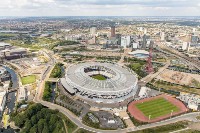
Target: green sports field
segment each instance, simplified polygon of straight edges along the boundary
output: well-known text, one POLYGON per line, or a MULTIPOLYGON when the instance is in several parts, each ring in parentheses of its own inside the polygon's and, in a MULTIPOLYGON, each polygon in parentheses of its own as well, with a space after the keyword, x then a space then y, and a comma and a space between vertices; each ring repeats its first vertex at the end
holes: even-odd
POLYGON ((34 75, 28 75, 30 76, 23 77, 21 78, 22 82, 23 85, 30 84, 36 82, 36 76, 34 75))
POLYGON ((106 80, 106 79, 103 75, 97 74, 99 75, 93 75, 92 78, 99 80, 106 80))
POLYGON ((168 101, 164 98, 159 98, 155 99, 141 103, 137 103, 136 106, 145 116, 149 118, 149 114, 150 116, 151 114, 150 119, 152 119, 162 116, 169 114, 171 114, 172 110, 174 111, 172 112, 176 112, 179 111, 179 108, 174 105, 168 101))

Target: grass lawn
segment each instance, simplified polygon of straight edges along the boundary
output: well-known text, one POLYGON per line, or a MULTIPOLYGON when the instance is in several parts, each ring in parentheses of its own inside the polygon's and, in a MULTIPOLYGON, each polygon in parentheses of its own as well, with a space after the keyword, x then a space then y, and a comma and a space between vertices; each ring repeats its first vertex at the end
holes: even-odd
POLYGON ((130 66, 134 67, 135 69, 139 69, 143 66, 139 63, 135 63, 130 66))
POLYGON ((28 75, 30 76, 26 76, 21 78, 22 82, 23 85, 30 84, 36 82, 36 76, 34 75, 28 75))
POLYGON ((73 133, 75 129, 76 130, 77 129, 77 125, 76 125, 66 116, 60 112, 59 113, 58 115, 64 120, 67 127, 67 133, 73 133))
POLYGON ((175 112, 179 111, 179 108, 174 105, 165 99, 163 98, 156 98, 158 99, 153 99, 153 100, 141 103, 136 104, 136 106, 146 117, 150 117, 148 116, 151 115, 151 119, 152 119, 162 116, 169 114, 171 114, 171 111, 175 112))
POLYGON ((97 74, 99 75, 93 75, 92 78, 99 80, 106 80, 106 79, 103 75, 97 74))

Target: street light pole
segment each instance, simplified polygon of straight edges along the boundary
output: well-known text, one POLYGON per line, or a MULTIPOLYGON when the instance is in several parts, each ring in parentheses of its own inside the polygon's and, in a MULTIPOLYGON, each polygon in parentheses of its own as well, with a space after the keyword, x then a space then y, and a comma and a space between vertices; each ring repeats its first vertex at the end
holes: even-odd
POLYGON ((150 114, 149 117, 149 121, 150 123, 151 116, 150 114))
POLYGON ((171 111, 171 115, 170 119, 172 117, 173 111, 172 109, 171 111))

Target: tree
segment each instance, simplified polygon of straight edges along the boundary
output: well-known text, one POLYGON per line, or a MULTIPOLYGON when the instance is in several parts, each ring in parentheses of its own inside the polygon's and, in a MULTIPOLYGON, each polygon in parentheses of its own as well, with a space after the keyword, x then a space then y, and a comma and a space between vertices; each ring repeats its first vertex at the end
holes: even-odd
POLYGON ((42 132, 43 133, 49 133, 49 129, 47 125, 45 124, 43 129, 42 132))
POLYGON ((24 124, 24 119, 22 119, 21 115, 17 115, 14 119, 15 123, 15 125, 21 128, 24 124))
POLYGON ((37 125, 35 125, 30 129, 30 133, 37 133, 37 125))
POLYGON ((27 120, 25 123, 25 129, 28 131, 31 129, 32 125, 30 120, 27 120))
POLYGON ((32 125, 36 124, 38 120, 36 115, 35 115, 31 117, 31 121, 32 125))
POLYGON ((63 124, 63 120, 67 123, 68 127, 69 128, 74 129, 74 124, 63 115, 60 117, 61 115, 58 110, 51 110, 47 108, 42 106, 42 109, 40 104, 32 104, 34 105, 29 105, 27 109, 23 112, 18 112, 18 114, 11 117, 15 117, 11 119, 14 120, 16 126, 18 126, 22 129, 21 132, 24 133, 61 133, 65 132, 65 129, 63 124))
POLYGON ((41 133, 42 133, 44 126, 46 122, 45 119, 40 119, 37 124, 38 128, 38 132, 41 133))

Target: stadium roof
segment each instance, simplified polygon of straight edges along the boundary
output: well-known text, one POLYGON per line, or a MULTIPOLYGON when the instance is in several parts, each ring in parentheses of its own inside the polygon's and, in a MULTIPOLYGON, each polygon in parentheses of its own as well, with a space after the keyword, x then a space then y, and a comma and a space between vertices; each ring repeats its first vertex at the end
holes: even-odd
POLYGON ((66 72, 65 79, 66 79, 68 83, 76 85, 83 89, 95 92, 117 92, 124 91, 133 87, 136 86, 138 79, 137 81, 137 76, 132 71, 122 67, 115 64, 108 63, 90 62, 89 63, 85 63, 77 64, 70 66, 69 67, 66 72), (104 80, 98 80, 91 77, 86 73, 84 71, 85 68, 88 68, 92 66, 98 66, 106 68, 108 68, 107 70, 114 72, 114 76, 111 78, 104 80))

